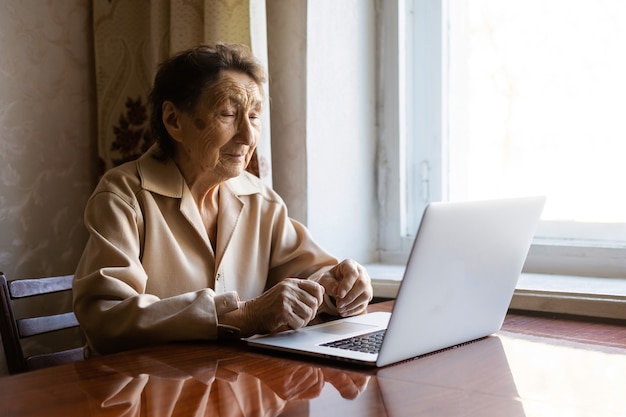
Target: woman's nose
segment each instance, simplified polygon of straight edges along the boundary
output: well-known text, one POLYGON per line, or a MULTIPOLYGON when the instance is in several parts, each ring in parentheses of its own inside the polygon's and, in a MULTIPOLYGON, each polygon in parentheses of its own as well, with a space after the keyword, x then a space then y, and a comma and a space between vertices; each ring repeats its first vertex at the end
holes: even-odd
POLYGON ((255 139, 254 135, 255 131, 251 123, 251 121, 244 117, 239 124, 238 134, 238 138, 240 142, 245 144, 250 145, 254 143, 255 139))

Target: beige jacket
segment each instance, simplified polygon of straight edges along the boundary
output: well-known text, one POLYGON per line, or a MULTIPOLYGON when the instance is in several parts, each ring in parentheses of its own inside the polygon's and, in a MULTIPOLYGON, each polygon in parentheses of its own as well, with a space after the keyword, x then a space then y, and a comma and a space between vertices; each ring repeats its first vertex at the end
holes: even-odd
MULTIPOLYGON (((217 243, 214 252, 196 205, 182 175, 173 161, 162 162, 154 159, 153 148, 139 159, 110 170, 102 179, 87 204, 84 221, 90 236, 76 271, 73 287, 75 313, 87 337, 89 350, 102 354, 150 344, 172 341, 217 339, 224 329, 218 325, 220 315, 237 308, 238 297, 243 300, 254 298, 286 277, 313 279, 338 262, 315 243, 304 226, 288 217, 286 206, 277 194, 252 175, 245 173, 220 185, 217 243)), ((332 309, 332 305, 325 305, 324 310, 332 309)))

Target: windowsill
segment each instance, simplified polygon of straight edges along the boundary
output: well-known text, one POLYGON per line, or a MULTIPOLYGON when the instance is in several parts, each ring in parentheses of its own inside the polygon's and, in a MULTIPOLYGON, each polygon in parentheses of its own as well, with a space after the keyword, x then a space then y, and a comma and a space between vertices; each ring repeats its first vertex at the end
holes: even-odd
MULTIPOLYGON (((614 278, 603 278, 526 273, 522 273, 511 303, 511 309, 544 312, 616 319, 626 319, 626 279, 614 278)), ((366 266, 371 277, 375 298, 395 298, 404 272, 404 266, 399 265, 371 264, 366 266)))

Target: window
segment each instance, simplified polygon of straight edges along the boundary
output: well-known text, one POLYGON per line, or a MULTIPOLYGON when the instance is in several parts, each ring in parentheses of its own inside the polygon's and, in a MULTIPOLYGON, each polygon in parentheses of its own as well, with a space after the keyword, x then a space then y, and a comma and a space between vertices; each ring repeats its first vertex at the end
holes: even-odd
POLYGON ((545 195, 549 198, 526 267, 527 272, 613 277, 622 277, 626 266, 626 195, 621 184, 626 175, 626 165, 621 161, 626 152, 626 60, 622 43, 626 36, 626 3, 619 0, 559 0, 544 1, 486 0, 401 0, 383 3, 383 53, 387 54, 382 70, 382 135, 387 157, 399 156, 398 168, 381 160, 381 177, 386 187, 381 230, 381 260, 388 262, 404 262, 424 207, 430 201, 493 198, 521 195, 545 195), (397 74, 398 84, 394 91, 389 74, 397 74), (391 143, 395 133, 400 139, 396 145, 391 143))

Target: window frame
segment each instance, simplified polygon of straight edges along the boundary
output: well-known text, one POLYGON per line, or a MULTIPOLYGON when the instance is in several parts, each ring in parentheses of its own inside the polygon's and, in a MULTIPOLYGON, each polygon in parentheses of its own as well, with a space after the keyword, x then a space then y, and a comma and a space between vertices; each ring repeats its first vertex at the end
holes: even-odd
MULTIPOLYGON (((415 92, 414 85, 402 89, 407 78, 406 62, 416 57, 407 57, 401 52, 406 41, 406 30, 409 25, 405 18, 406 8, 410 1, 418 5, 421 21, 430 23, 430 33, 422 33, 422 38, 429 40, 419 45, 426 58, 421 62, 429 62, 431 66, 426 74, 443 73, 448 46, 443 41, 442 14, 447 13, 447 0, 396 0, 379 2, 380 20, 380 41, 381 55, 379 73, 379 126, 378 195, 380 211, 379 236, 379 260, 385 264, 405 264, 414 238, 406 233, 411 224, 402 207, 408 203, 406 188, 408 181, 402 173, 406 168, 406 161, 401 156, 408 152, 406 136, 414 133, 430 144, 418 161, 438 159, 438 163, 421 170, 427 173, 430 184, 431 200, 445 199, 446 167, 442 149, 447 145, 436 138, 446 138, 446 124, 444 106, 446 87, 439 77, 439 84, 428 81, 424 83, 427 94, 419 94, 422 99, 419 108, 429 110, 422 115, 421 131, 412 133, 407 125, 408 112, 403 104, 408 93, 415 92), (433 100, 429 94, 439 94, 439 100, 433 100), (439 42, 439 48, 432 48, 433 42, 439 42), (431 24, 439 21, 439 27, 431 24)), ((524 269, 528 273, 573 275, 591 277, 626 278, 626 242, 606 240, 593 241, 581 239, 559 240, 537 237, 531 247, 524 269)))

